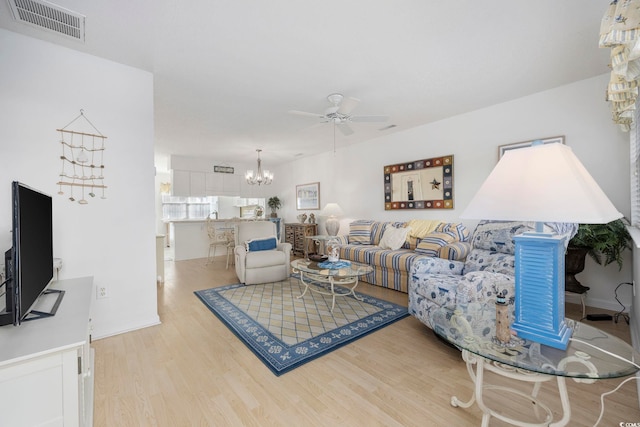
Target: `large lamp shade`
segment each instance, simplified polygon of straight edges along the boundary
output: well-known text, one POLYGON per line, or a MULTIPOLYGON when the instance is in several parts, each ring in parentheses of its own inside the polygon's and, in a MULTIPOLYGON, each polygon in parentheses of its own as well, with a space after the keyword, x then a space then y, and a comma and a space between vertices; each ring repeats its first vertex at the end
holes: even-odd
POLYGON ((482 185, 461 216, 460 218, 548 222, 566 222, 592 224, 610 222, 623 216, 610 201, 569 147, 559 143, 550 143, 507 151, 482 185))

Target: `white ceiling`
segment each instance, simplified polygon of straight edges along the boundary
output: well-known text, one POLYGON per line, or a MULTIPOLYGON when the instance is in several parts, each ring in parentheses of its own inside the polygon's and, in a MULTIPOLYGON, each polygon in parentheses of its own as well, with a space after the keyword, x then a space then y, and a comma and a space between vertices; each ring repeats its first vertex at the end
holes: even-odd
POLYGON ((6 1, 0 1, 0 27, 143 69, 154 73, 156 149, 157 153, 208 157, 234 163, 255 159, 255 149, 261 148, 265 166, 320 152, 333 150, 333 125, 314 126, 316 119, 288 114, 289 109, 321 113, 330 105, 325 97, 334 91, 362 100, 354 115, 389 115, 387 123, 353 123, 354 134, 347 137, 336 131, 338 148, 605 73, 608 69, 608 50, 598 48, 599 24, 610 1, 558 0, 515 1, 511 0, 329 0, 319 1, 297 0, 52 0, 56 4, 86 16, 86 40, 84 44, 14 21, 6 1), (390 130, 380 130, 391 124, 398 125, 390 130))

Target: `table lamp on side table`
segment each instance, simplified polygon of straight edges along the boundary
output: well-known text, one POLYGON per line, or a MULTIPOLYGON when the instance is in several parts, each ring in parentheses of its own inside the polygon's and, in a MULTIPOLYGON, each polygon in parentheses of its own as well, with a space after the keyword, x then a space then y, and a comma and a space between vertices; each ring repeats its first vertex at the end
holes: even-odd
POLYGON ((336 236, 338 233, 340 226, 339 219, 338 221, 337 217, 343 215, 343 211, 337 203, 327 203, 322 211, 322 216, 326 216, 327 218, 325 226, 327 231, 327 235, 336 236))
POLYGON ((564 273, 565 237, 543 232, 543 222, 564 223, 586 223, 590 224, 607 223, 622 217, 569 147, 559 143, 544 144, 536 140, 531 146, 507 151, 493 170, 462 214, 461 218, 489 220, 524 221, 536 221, 536 232, 524 233, 515 237, 515 319, 511 328, 517 332, 518 336, 556 348, 566 349, 572 332, 565 322, 564 301, 564 273))

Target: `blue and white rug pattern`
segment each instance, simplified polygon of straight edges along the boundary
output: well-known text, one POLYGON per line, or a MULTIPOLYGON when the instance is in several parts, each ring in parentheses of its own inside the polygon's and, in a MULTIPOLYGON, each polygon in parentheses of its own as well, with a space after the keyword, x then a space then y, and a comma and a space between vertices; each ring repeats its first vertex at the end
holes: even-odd
POLYGON ((331 297, 310 290, 301 298, 297 298, 305 288, 297 278, 292 276, 289 280, 259 285, 246 286, 242 284, 228 285, 195 292, 196 296, 237 336, 243 341, 274 374, 278 376, 383 327, 408 316, 408 308, 356 292, 364 301, 359 301, 351 296, 337 297, 335 307, 331 314, 331 297))

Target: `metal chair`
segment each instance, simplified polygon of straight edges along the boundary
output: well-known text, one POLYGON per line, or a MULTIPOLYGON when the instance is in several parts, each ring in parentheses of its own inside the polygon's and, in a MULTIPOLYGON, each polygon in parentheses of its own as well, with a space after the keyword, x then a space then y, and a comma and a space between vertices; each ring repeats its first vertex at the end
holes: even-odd
POLYGON ((208 265, 214 261, 216 250, 219 246, 225 248, 227 257, 226 262, 226 270, 229 266, 229 260, 233 253, 234 244, 234 229, 225 223, 217 223, 213 221, 208 216, 207 221, 207 232, 210 241, 207 264, 208 265))

